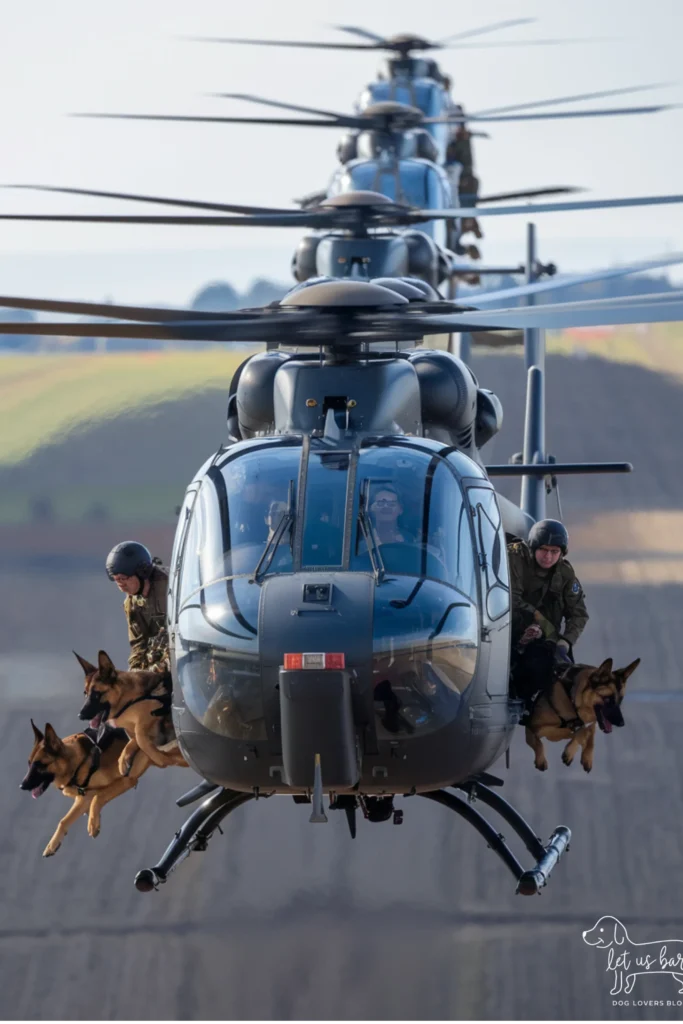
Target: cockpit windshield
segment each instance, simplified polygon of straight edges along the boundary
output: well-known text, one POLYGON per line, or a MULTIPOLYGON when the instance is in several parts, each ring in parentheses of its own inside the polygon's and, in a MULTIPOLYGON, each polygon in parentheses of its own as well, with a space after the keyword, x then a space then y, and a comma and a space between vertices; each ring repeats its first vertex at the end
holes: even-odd
POLYGON ((471 518, 452 459, 444 459, 436 446, 424 448, 405 444, 372 444, 355 451, 330 447, 324 440, 315 438, 305 444, 248 442, 208 472, 199 489, 188 528, 183 561, 181 603, 216 582, 245 576, 257 580, 269 575, 307 570, 361 571, 375 574, 378 583, 395 575, 432 579, 452 587, 476 600, 477 580, 471 518))

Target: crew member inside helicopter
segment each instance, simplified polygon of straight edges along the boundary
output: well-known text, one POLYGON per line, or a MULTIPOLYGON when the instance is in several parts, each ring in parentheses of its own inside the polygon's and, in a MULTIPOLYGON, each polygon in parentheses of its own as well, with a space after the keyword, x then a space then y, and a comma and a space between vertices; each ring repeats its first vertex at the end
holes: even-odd
POLYGON ((397 491, 392 486, 386 486, 376 491, 370 502, 369 511, 379 544, 402 542, 408 538, 398 525, 398 521, 404 510, 397 491))
POLYGON ((168 640, 166 620, 167 604, 168 576, 159 559, 154 559, 149 551, 142 543, 127 540, 115 546, 110 552, 106 561, 106 571, 108 576, 126 596, 124 605, 131 651, 129 658, 129 670, 146 669, 155 664, 163 665, 168 655, 168 640))
MULTIPOLYGON (((446 151, 446 170, 452 164, 458 164, 461 168, 457 184, 457 190, 461 203, 466 206, 472 206, 476 205, 479 189, 479 181, 474 172, 474 160, 470 133, 465 123, 460 123, 450 137, 446 151)), ((464 234, 470 231, 478 238, 482 238, 482 233, 477 220, 473 217, 463 219, 462 230, 464 234)), ((457 114, 463 115, 464 111, 461 105, 453 104, 452 111, 457 114)))
POLYGON ((517 541, 508 546, 512 609, 511 650, 512 688, 518 697, 529 703, 537 692, 544 689, 551 680, 555 662, 571 660, 571 652, 588 620, 583 590, 573 568, 567 559, 568 535, 565 526, 558 521, 546 519, 538 522, 530 530, 527 542, 517 541))

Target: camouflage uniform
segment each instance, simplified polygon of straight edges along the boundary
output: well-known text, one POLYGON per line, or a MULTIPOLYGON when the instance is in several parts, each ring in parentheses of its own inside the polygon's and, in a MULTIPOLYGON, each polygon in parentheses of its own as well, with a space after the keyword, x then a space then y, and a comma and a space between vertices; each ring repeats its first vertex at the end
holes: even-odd
POLYGON ((588 620, 583 591, 572 566, 564 557, 550 570, 544 571, 537 563, 533 554, 524 542, 516 542, 508 546, 512 609, 512 644, 516 644, 528 626, 535 623, 541 627, 545 639, 553 641, 564 639, 572 646, 576 643, 588 620), (561 632, 563 618, 566 626, 561 632))
POLYGON ((167 657, 168 644, 166 623, 168 578, 166 570, 155 565, 149 578, 150 588, 147 597, 127 595, 124 602, 124 609, 128 624, 128 633, 131 649, 129 660, 129 669, 148 669, 154 664, 162 664, 167 657))

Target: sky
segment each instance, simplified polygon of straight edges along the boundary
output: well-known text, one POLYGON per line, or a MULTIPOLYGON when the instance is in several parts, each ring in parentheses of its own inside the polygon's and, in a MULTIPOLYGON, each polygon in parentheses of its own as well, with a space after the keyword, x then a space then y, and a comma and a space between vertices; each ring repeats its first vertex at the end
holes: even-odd
MULTIPOLYGON (((49 184, 251 204, 289 206, 295 197, 325 186, 335 168, 336 131, 326 129, 108 122, 66 117, 70 112, 95 111, 184 114, 254 114, 246 104, 210 97, 210 93, 236 91, 348 112, 381 63, 380 54, 203 44, 182 37, 221 35, 333 40, 343 38, 330 27, 336 23, 359 25, 384 35, 408 31, 435 38, 503 19, 529 17, 538 22, 483 37, 482 41, 553 38, 585 40, 569 45, 450 50, 437 55, 442 68, 454 78, 454 98, 470 110, 623 86, 666 82, 667 87, 608 103, 683 103, 683 82, 679 78, 683 7, 679 0, 573 0, 572 5, 531 0, 481 0, 477 5, 399 0, 334 3, 323 0, 253 0, 247 5, 214 0, 123 0, 107 5, 84 0, 39 0, 21 6, 0 0, 4 12, 0 48, 0 184, 49 184)), ((0 223, 0 294, 183 304, 208 280, 226 280, 243 289, 259 275, 289 282, 291 256, 302 230, 55 225, 0 223)), ((582 185, 590 198, 683 192, 683 106, 649 116, 490 125, 491 140, 480 140, 474 153, 483 193, 546 185, 582 185)), ((674 208, 539 215, 540 255, 568 272, 683 250, 683 204, 674 208)), ((137 205, 0 189, 0 213, 143 212, 137 205)), ((526 217, 488 219, 481 248, 487 263, 522 260, 526 217)))

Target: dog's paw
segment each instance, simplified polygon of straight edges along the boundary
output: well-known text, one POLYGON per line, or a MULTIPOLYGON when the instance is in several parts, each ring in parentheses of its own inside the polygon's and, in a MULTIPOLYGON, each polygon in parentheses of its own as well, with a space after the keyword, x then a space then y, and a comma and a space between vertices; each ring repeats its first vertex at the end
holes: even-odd
POLYGON ((546 771, 549 767, 546 758, 542 761, 535 761, 535 766, 537 770, 542 771, 546 771))
POLYGON ((93 838, 95 838, 99 835, 101 827, 100 817, 98 816, 89 816, 87 826, 88 835, 93 838))
POLYGON ((563 762, 566 766, 570 766, 573 761, 574 755, 567 752, 566 748, 562 753, 561 758, 563 762))
POLYGON ((118 762, 118 768, 120 775, 124 777, 128 777, 132 768, 132 763, 128 759, 121 755, 118 762))
POLYGON ((42 857, 47 858, 55 855, 61 845, 61 842, 54 843, 56 842, 51 841, 47 846, 43 852, 42 857))
POLYGON ((592 769, 592 761, 587 761, 581 760, 581 764, 585 772, 589 773, 592 769))

